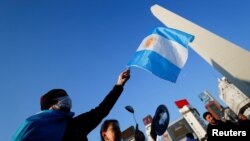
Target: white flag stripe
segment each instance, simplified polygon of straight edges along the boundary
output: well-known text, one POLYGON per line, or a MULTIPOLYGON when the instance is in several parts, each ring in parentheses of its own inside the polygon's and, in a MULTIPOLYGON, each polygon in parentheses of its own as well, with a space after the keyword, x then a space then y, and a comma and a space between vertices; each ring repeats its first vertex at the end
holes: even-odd
POLYGON ((181 68, 184 66, 188 57, 188 52, 187 48, 183 47, 182 45, 177 42, 170 40, 167 39, 159 35, 155 34, 151 34, 144 39, 137 50, 137 51, 146 50, 150 50, 156 52, 165 58, 178 67, 181 68), (147 42, 152 41, 149 43, 147 42))

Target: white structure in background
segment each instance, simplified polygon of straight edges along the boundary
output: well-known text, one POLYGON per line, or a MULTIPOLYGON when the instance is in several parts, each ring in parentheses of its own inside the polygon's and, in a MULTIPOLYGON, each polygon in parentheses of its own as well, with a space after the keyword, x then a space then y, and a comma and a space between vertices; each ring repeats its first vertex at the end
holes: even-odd
POLYGON ((219 72, 229 80, 250 98, 250 72, 249 74, 250 66, 250 53, 248 50, 244 49, 237 45, 227 40, 188 20, 156 4, 151 7, 152 14, 158 19, 165 25, 168 27, 174 28, 188 33, 195 36, 194 42, 190 43, 190 47, 208 63, 219 72))
POLYGON ((143 121, 145 126, 146 136, 148 137, 145 137, 149 140, 147 141, 154 141, 150 135, 151 129, 152 118, 151 115, 147 115, 147 116, 143 118, 143 121))
MULTIPOLYGON (((148 137, 146 137, 147 139, 145 140, 149 141, 153 141, 155 140, 151 137, 150 133, 151 131, 151 127, 152 119, 151 115, 147 115, 147 116, 143 118, 143 122, 145 126, 146 136, 148 137)), ((167 129, 162 136, 157 136, 157 137, 156 141, 172 141, 171 137, 169 135, 167 129)))
POLYGON ((157 141, 173 141, 170 135, 169 134, 168 130, 166 130, 162 136, 157 136, 157 141))
POLYGON ((240 113, 242 113, 247 116, 250 117, 250 99, 241 91, 234 85, 228 81, 225 77, 220 78, 222 79, 218 79, 219 83, 218 85, 219 91, 219 96, 222 101, 234 112, 238 115, 240 113))
POLYGON ((190 105, 186 99, 184 99, 175 102, 178 108, 179 108, 179 112, 183 115, 184 118, 190 126, 199 139, 199 140, 203 140, 206 134, 206 125, 205 123, 199 115, 198 111, 190 105))

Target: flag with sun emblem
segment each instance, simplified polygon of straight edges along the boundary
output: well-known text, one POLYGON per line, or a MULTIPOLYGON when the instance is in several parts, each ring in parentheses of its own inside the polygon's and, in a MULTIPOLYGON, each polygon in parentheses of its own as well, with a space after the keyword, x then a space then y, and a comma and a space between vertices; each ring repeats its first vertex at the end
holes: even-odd
POLYGON ((185 64, 187 60, 188 56, 188 43, 193 41, 194 40, 194 36, 184 32, 175 29, 164 27, 158 27, 153 30, 153 33, 146 37, 141 43, 137 50, 132 59, 127 65, 129 67, 133 66, 141 68, 151 72, 157 76, 165 80, 171 81, 172 82, 176 82, 178 76, 181 70, 185 64))

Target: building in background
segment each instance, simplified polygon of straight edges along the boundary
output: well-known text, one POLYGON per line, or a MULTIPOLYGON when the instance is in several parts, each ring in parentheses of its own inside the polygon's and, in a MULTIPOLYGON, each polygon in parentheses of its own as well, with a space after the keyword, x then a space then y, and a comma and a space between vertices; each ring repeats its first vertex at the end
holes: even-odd
POLYGON ((135 141, 135 137, 134 139, 135 133, 135 127, 133 126, 131 126, 129 127, 122 132, 122 137, 123 141, 135 141))
POLYGON ((206 127, 207 127, 205 123, 201 117, 200 117, 199 113, 196 109, 192 107, 186 99, 181 99, 183 100, 175 101, 175 103, 179 109, 179 111, 183 116, 186 121, 192 129, 196 136, 199 140, 203 140, 205 138, 206 134, 206 127))
POLYGON ((199 95, 200 100, 204 103, 205 107, 207 110, 208 111, 218 120, 223 120, 224 118, 224 107, 220 105, 220 104, 209 92, 205 90, 206 91, 204 91, 200 94, 199 95))
MULTIPOLYGON (((162 136, 157 136, 157 141, 186 141, 186 135, 187 133, 191 133, 197 138, 198 138, 196 134, 193 130, 190 125, 190 123, 188 123, 186 119, 183 116, 170 123, 167 129, 162 136)), ((143 118, 143 122, 144 122, 147 139, 145 140, 150 141, 154 141, 151 137, 150 135, 152 119, 151 115, 147 115, 147 116, 143 118)), ((204 138, 200 139, 203 140, 203 139, 204 138)), ((188 117, 187 119, 189 119, 188 117)), ((193 124, 192 122, 191 124, 193 124)), ((204 126, 206 126, 205 124, 204 126)))
POLYGON ((221 106, 217 100, 207 91, 206 90, 204 91, 203 92, 199 94, 199 98, 204 104, 206 109, 217 119, 226 120, 230 120, 234 122, 238 121, 237 120, 237 115, 229 108, 231 107, 225 107, 221 106))
POLYGON ((229 107, 225 107, 224 110, 224 120, 231 120, 233 122, 238 122, 238 115, 237 117, 236 113, 233 112, 229 107))
POLYGON ((201 93, 199 95, 200 100, 205 104, 203 105, 207 105, 210 101, 214 101, 215 99, 209 92, 205 90, 206 91, 204 91, 201 93))
MULTIPOLYGON (((169 124, 169 127, 167 128, 167 132, 172 141, 186 141, 186 134, 189 133, 193 133, 194 135, 194 132, 186 120, 182 117, 173 122, 169 124)), ((195 134, 194 136, 196 136, 195 134)))
POLYGON ((248 97, 234 85, 230 82, 224 77, 223 77, 219 79, 218 80, 219 96, 222 101, 234 112, 238 115, 240 113, 241 113, 249 117, 250 117, 250 101, 249 97, 248 97))
POLYGON ((143 118, 143 122, 145 126, 146 136, 146 137, 148 140, 149 141, 154 141, 150 135, 151 129, 152 118, 151 115, 147 115, 147 116, 143 118))
POLYGON ((208 112, 210 112, 213 116, 214 117, 218 120, 220 120, 224 119, 224 107, 221 106, 218 102, 213 100, 214 101, 209 101, 207 105, 205 105, 205 109, 206 108, 208 112))

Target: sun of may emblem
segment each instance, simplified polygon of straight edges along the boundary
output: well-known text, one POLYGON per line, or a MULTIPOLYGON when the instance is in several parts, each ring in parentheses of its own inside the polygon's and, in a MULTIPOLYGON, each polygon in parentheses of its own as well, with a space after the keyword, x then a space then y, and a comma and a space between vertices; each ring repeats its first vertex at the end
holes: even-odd
POLYGON ((146 41, 144 45, 145 48, 147 48, 153 45, 156 39, 154 38, 156 37, 149 37, 146 41))

